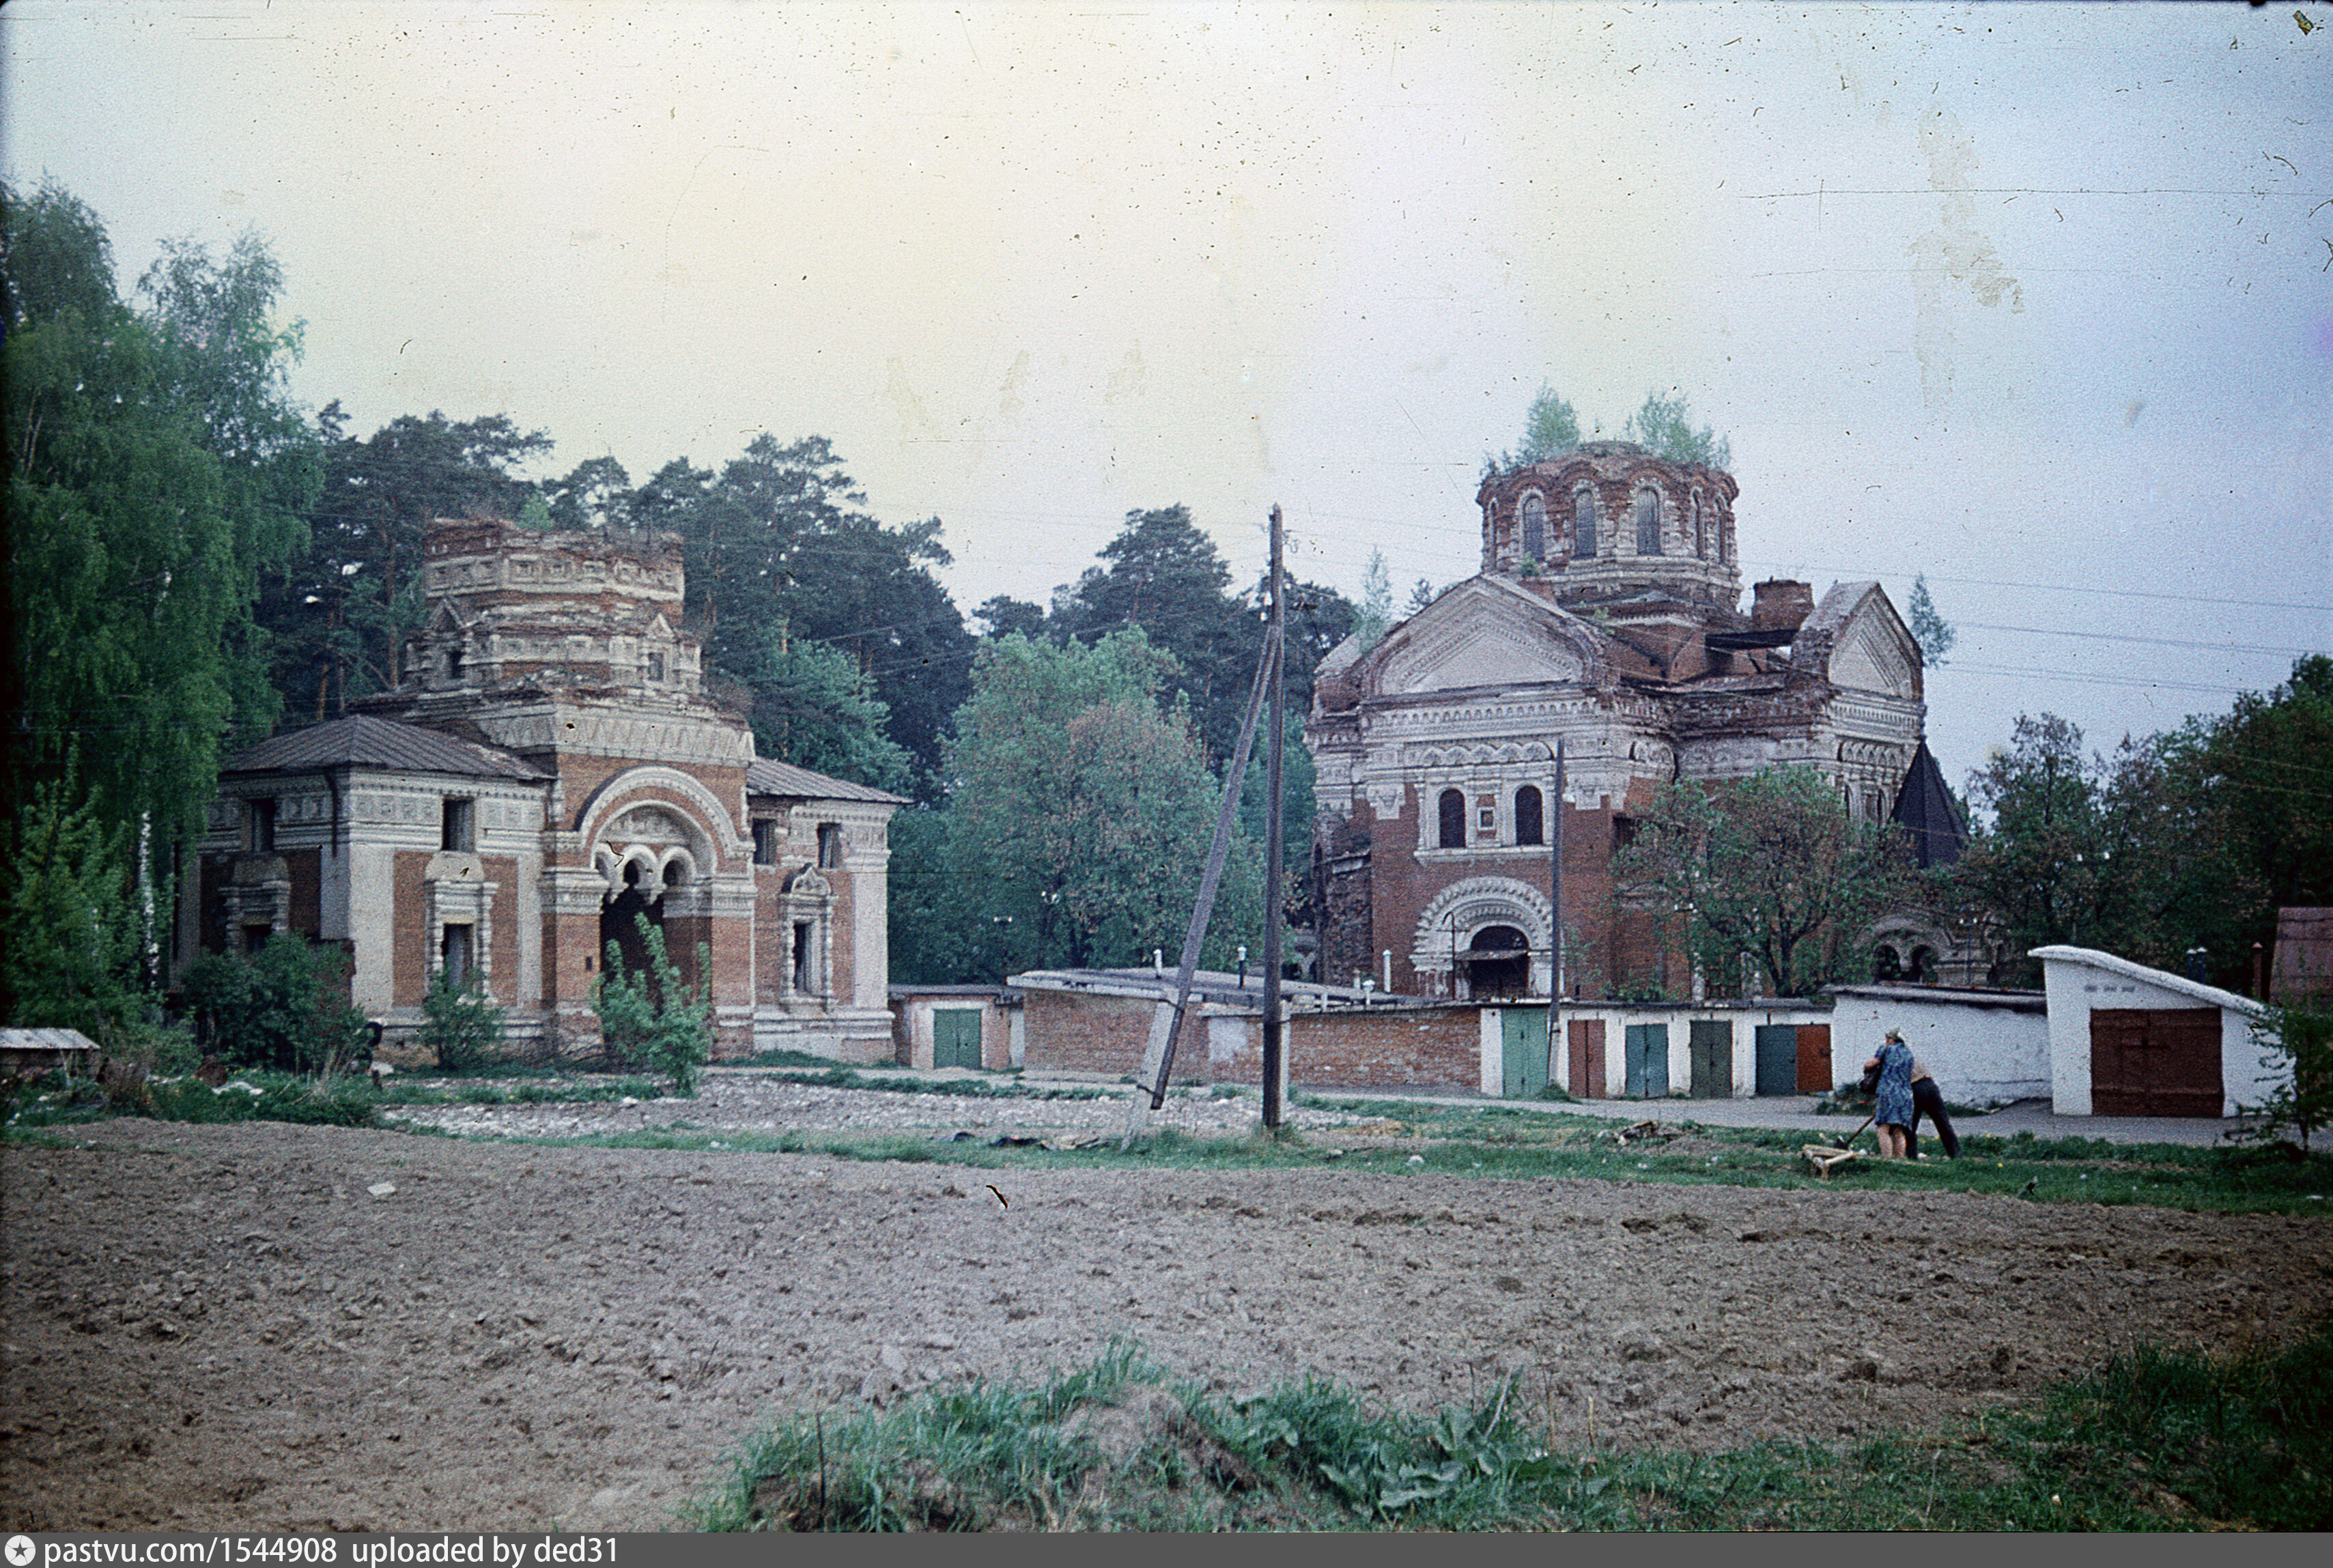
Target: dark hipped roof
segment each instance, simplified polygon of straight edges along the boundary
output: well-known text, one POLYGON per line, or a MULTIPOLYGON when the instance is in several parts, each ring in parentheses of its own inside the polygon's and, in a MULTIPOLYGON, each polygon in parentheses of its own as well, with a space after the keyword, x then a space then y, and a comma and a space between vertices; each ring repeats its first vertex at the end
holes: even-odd
POLYGON ((221 770, 223 775, 312 770, 355 766, 533 781, 548 776, 508 752, 412 725, 367 715, 353 715, 313 725, 259 742, 228 760, 221 770))
POLYGON ((837 799, 904 805, 908 803, 905 798, 871 787, 842 780, 785 762, 756 759, 750 764, 745 779, 748 793, 803 798, 837 799))
POLYGON ((1954 808, 1940 769, 1923 739, 1906 774, 1893 808, 1892 820, 1903 826, 1911 836, 1915 863, 1924 868, 1957 863, 1967 843, 1967 835, 1954 808))

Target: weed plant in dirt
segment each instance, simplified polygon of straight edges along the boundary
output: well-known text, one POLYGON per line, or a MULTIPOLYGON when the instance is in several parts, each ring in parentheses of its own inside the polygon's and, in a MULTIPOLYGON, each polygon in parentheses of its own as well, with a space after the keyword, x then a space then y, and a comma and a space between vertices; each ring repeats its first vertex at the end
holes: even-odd
POLYGON ((2290 1351, 2210 1357, 2140 1347, 2050 1394, 2035 1407, 1931 1433, 1900 1434, 1839 1447, 1765 1441, 1715 1454, 1560 1449, 1537 1422, 1521 1381, 1510 1377, 1476 1402, 1416 1417, 1381 1410, 1338 1382, 1312 1375, 1243 1397, 1220 1398, 1120 1341, 1089 1365, 1027 1384, 983 1379, 926 1391, 893 1409, 802 1414, 744 1441, 686 1519, 705 1531, 1137 1530, 2049 1530, 2323 1529, 2333 1526, 2333 1332, 2325 1327, 2290 1351))

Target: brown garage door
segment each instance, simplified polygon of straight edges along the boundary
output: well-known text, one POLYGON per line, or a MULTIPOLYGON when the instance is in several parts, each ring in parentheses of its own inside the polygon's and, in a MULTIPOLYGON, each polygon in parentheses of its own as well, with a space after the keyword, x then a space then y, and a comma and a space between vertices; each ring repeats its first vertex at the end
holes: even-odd
POLYGON ((2102 1115, 2219 1117, 2223 1110, 2221 1011, 2217 1009, 2094 1009, 2091 1014, 2092 1113, 2102 1115))
POLYGON ((1835 1085, 1831 1052, 1830 1026, 1827 1024, 1798 1025, 1795 1034, 1797 1061, 1796 1087, 1799 1092, 1827 1093, 1835 1085))

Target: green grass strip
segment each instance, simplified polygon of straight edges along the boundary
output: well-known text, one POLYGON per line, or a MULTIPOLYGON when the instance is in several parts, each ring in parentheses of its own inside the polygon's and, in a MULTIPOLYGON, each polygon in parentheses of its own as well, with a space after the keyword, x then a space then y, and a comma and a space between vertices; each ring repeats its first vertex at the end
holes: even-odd
POLYGON ((1477 1404, 1419 1417, 1377 1410, 1338 1382, 1310 1375, 1244 1399, 1221 1400, 1118 1341, 1090 1365, 1026 1383, 983 1379, 926 1389, 890 1407, 797 1414, 745 1439, 684 1520, 709 1531, 1134 1530, 2145 1530, 2333 1528, 2333 1327, 2322 1326, 2299 1347, 2214 1358, 2138 1348, 2027 1410, 1924 1435, 1894 1435, 1847 1448, 1763 1442, 1717 1454, 1560 1451, 1541 1442, 1520 1380, 1509 1380, 1477 1404))

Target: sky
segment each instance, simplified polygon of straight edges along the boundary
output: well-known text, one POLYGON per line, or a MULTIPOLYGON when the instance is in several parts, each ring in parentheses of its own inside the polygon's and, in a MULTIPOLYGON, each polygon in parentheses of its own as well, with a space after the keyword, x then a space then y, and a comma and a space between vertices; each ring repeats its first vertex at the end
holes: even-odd
POLYGON ((538 477, 613 455, 638 483, 677 456, 715 468, 760 434, 828 436, 882 521, 942 520, 948 588, 966 615, 994 593, 1042 602, 1090 565, 1132 510, 1186 503, 1247 587, 1264 574, 1268 512, 1283 508, 1293 570, 1358 598, 1378 551, 1402 601, 1479 569, 1477 487, 1486 455, 1518 445, 1532 395, 1551 385, 1608 437, 1656 389, 1731 441, 1743 579, 1879 580, 1901 610, 1920 574, 1960 640, 1927 684, 1930 741, 1956 787, 2025 713, 2060 713, 2103 750, 2276 685, 2300 653, 2332 653, 2333 6, 1590 5, 827 5, 312 0, 14 0, 0 11, 0 177, 20 189, 53 177, 107 222, 126 292, 168 239, 267 239, 306 337, 292 389, 312 408, 339 399, 359 435, 405 414, 503 415, 558 442, 538 477))

